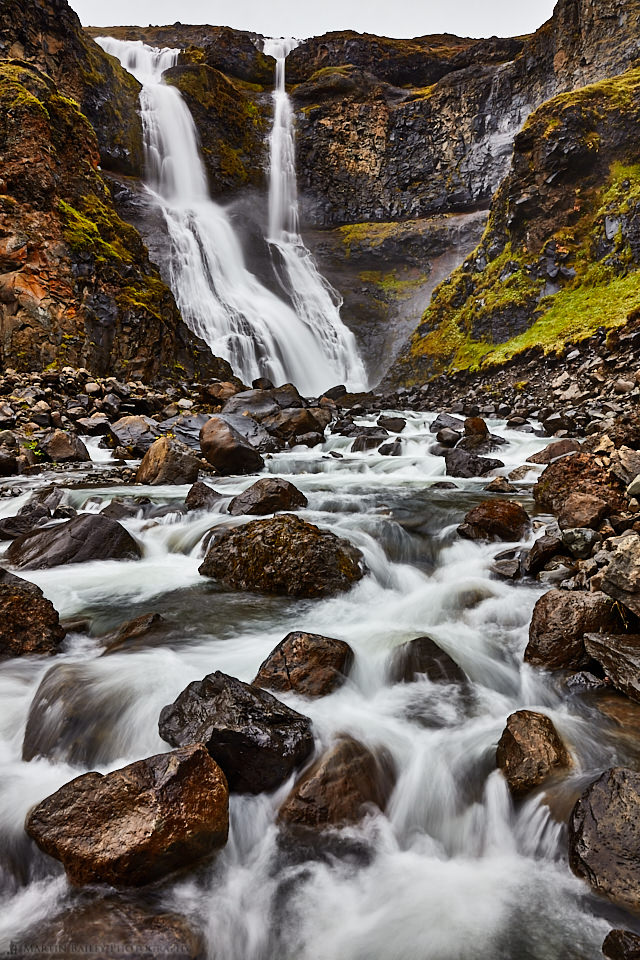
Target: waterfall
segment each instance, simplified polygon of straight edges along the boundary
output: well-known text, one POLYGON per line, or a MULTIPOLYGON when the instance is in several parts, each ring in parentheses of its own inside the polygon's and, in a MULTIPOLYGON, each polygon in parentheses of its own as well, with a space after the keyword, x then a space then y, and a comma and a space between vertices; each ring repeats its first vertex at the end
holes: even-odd
POLYGON ((115 56, 142 84, 140 103, 144 137, 147 187, 163 214, 170 242, 169 281, 186 324, 218 355, 228 360, 245 383, 263 375, 278 383, 293 381, 304 394, 317 395, 336 383, 345 382, 354 389, 364 386, 364 372, 351 334, 345 328, 335 308, 321 317, 314 306, 302 306, 307 291, 298 283, 289 304, 269 290, 247 269, 240 242, 226 210, 211 200, 194 121, 178 89, 162 83, 163 72, 176 64, 180 51, 152 48, 139 41, 120 41, 104 36, 97 41, 107 53, 115 56))

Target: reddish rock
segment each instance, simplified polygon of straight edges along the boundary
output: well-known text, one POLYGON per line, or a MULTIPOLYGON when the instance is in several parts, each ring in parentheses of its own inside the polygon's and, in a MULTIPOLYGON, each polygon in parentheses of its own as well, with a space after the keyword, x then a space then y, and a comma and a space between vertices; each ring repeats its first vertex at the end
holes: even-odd
POLYGON ((596 529, 609 512, 608 503, 600 498, 592 495, 577 492, 569 495, 558 515, 558 523, 561 530, 580 528, 591 528, 596 529))
POLYGON ((609 510, 615 512, 624 508, 624 484, 597 463, 597 458, 592 454, 580 452, 566 458, 562 458, 549 464, 541 476, 534 489, 534 497, 539 506, 549 510, 557 515, 561 512, 570 496, 576 493, 586 494, 598 498, 606 503, 609 510))
POLYGON ((529 640, 525 653, 525 661, 548 669, 579 669, 588 664, 589 657, 585 650, 584 641, 585 634, 600 632, 618 632, 624 628, 614 602, 602 592, 587 593, 551 590, 538 600, 534 610, 529 632, 529 640))
POLYGON ((142 485, 183 484, 192 484, 197 480, 199 471, 202 465, 198 459, 187 446, 176 440, 166 437, 162 437, 153 443, 144 456, 137 472, 135 482, 142 485))
POLYGON ((261 665, 253 685, 280 692, 293 692, 312 698, 325 696, 343 684, 352 665, 354 656, 351 647, 344 641, 304 632, 293 632, 284 638, 261 665))
POLYGON ((488 500, 473 508, 466 516, 462 525, 458 527, 458 534, 462 537, 472 540, 493 540, 518 541, 522 539, 530 521, 528 515, 522 506, 512 501, 496 500, 488 500))
POLYGON ((212 417, 202 428, 200 434, 200 442, 202 453, 210 464, 220 473, 224 475, 234 475, 258 472, 263 468, 264 462, 259 452, 246 441, 233 427, 220 417, 212 417))
POLYGON ((28 655, 52 655, 57 653, 65 637, 65 631, 60 624, 58 614, 50 601, 44 597, 40 588, 33 584, 0 570, 0 657, 18 657, 28 655))
POLYGON ((514 796, 522 797, 545 782, 552 774, 569 768, 571 764, 570 757, 551 720, 543 714, 525 710, 511 714, 497 747, 496 760, 498 766, 502 771, 514 796))
POLYGON ((308 503, 307 498, 289 481, 279 478, 266 477, 259 480, 241 494, 233 499, 229 505, 229 513, 235 516, 244 515, 264 515, 306 507, 308 503))

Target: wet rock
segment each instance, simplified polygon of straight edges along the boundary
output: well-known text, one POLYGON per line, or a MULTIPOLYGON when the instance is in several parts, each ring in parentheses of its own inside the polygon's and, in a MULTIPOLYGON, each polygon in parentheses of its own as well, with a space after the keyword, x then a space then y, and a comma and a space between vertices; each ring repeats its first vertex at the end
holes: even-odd
POLYGON ((457 448, 446 451, 445 456, 446 469, 447 475, 463 478, 470 478, 484 476, 497 469, 504 467, 504 463, 500 460, 482 457, 457 448))
POLYGON ((308 503, 307 498, 290 482, 280 478, 266 477, 259 480, 229 503, 229 513, 234 516, 247 515, 256 515, 261 516, 275 513, 279 511, 293 510, 306 507, 308 503))
POLYGON ((223 495, 202 481, 197 481, 190 489, 185 501, 185 505, 188 512, 199 510, 209 510, 223 498, 223 495))
POLYGON ((534 609, 529 631, 529 640, 524 657, 526 662, 551 669, 579 669, 588 664, 589 658, 584 645, 585 634, 599 632, 616 633, 623 629, 622 622, 612 600, 603 593, 570 592, 559 590, 551 590, 538 600, 534 609))
POLYGON ((278 814, 278 821, 292 827, 302 827, 318 829, 330 827, 335 828, 357 823, 373 808, 384 811, 394 786, 395 773, 391 757, 384 751, 373 752, 352 737, 342 736, 304 773, 282 805, 278 814))
POLYGON ((513 714, 508 718, 506 727, 498 744, 496 758, 497 765, 502 771, 514 796, 519 797, 523 796, 542 784, 554 773, 567 768, 571 765, 570 757, 551 720, 543 714, 525 710, 513 714))
POLYGON ((0 657, 17 657, 29 655, 49 656, 57 653, 66 635, 59 621, 59 615, 49 600, 44 597, 39 587, 0 569, 0 657))
POLYGON ((640 888, 638 881, 640 866, 640 773, 619 767, 607 770, 585 791, 574 807, 569 824, 569 863, 574 872, 589 883, 594 891, 619 905, 635 911, 640 910, 640 888))
POLYGON ((108 436, 112 446, 126 448, 134 457, 142 457, 152 445, 161 435, 161 431, 157 422, 146 416, 125 416, 112 425, 108 436))
POLYGON ((581 445, 579 441, 572 439, 565 438, 554 442, 550 444, 540 452, 532 455, 527 459, 529 463, 546 465, 559 458, 580 451, 581 445))
POLYGON ((210 754, 224 771, 231 791, 254 794, 274 789, 287 779, 296 767, 304 763, 313 750, 313 738, 310 720, 283 704, 267 692, 217 671, 201 680, 191 683, 179 696, 174 703, 163 708, 159 722, 160 737, 173 746, 204 742, 210 754))
POLYGON ((365 452, 370 450, 377 449, 379 445, 389 438, 386 431, 376 430, 374 429, 367 433, 363 432, 355 438, 351 446, 350 452, 354 453, 365 452))
POLYGON ((257 520, 213 538, 199 571, 202 575, 211 577, 233 589, 301 597, 323 597, 347 590, 363 576, 362 553, 349 542, 302 520, 295 515, 285 514, 266 520, 257 520))
POLYGON ((610 474, 597 462, 597 458, 592 454, 580 452, 551 462, 544 471, 534 489, 534 498, 541 507, 548 509, 558 516, 570 496, 577 492, 596 497, 605 502, 611 511, 622 510, 624 503, 621 495, 624 488, 621 482, 610 474))
POLYGON ((504 477, 497 477, 484 488, 485 492, 488 492, 500 494, 516 493, 516 488, 504 477))
POLYGON ((267 418, 278 414, 280 407, 274 398, 273 391, 256 389, 237 393, 226 402, 223 408, 223 414, 231 414, 250 417, 260 423, 267 418))
POLYGON ((324 434, 325 425, 317 419, 309 409, 297 408, 279 410, 277 414, 268 417, 263 420, 263 425, 269 433, 292 446, 298 443, 301 437, 308 434, 324 434))
POLYGON ((441 684, 458 684, 466 682, 466 675, 453 659, 430 638, 425 636, 415 639, 403 644, 394 651, 390 659, 388 675, 390 683, 411 683, 426 675, 431 682, 441 684))
POLYGON ((322 697, 332 692, 344 683, 353 663, 354 656, 351 647, 344 641, 304 632, 292 632, 279 643, 262 664, 252 684, 256 686, 280 692, 292 691, 300 695, 312 698, 322 697))
POLYGON ((510 580, 514 580, 519 578, 521 574, 521 551, 510 550, 502 552, 496 556, 491 566, 491 572, 502 579, 510 580))
POLYGON ((594 549, 602 540, 602 536, 590 528, 579 528, 575 529, 564 529, 562 537, 563 544, 571 555, 577 559, 588 559, 592 554, 594 549))
POLYGON ((620 635, 595 633, 585 635, 584 642, 586 651, 603 669, 605 674, 619 691, 635 701, 640 703, 640 635, 628 634, 620 635))
POLYGON ((640 960, 640 935, 621 929, 615 929, 610 932, 603 943, 602 951, 607 960, 640 960))
POLYGON ((558 515, 558 523, 562 531, 575 528, 597 528, 609 511, 608 503, 598 497, 587 494, 577 492, 569 495, 558 515))
POLYGON ((232 426, 220 417, 213 417, 202 428, 200 435, 200 443, 203 454, 209 463, 220 473, 224 475, 233 475, 258 472, 264 467, 264 462, 258 451, 232 426))
POLYGON ((522 506, 512 501, 496 500, 488 500, 475 507, 466 515, 463 524, 459 526, 457 531, 460 537, 471 540, 493 540, 516 541, 521 540, 530 523, 528 515, 522 506))
POLYGON ((201 960, 205 953, 205 946, 201 936, 184 917, 168 912, 154 912, 149 908, 129 901, 112 898, 97 900, 93 898, 89 903, 74 902, 73 906, 52 919, 43 920, 36 931, 21 938, 21 947, 25 949, 25 955, 37 955, 46 944, 46 956, 52 960, 69 960, 71 944, 75 955, 90 955, 93 960, 112 960, 115 951, 130 960, 150 960, 157 957, 171 956, 178 960, 201 960))
POLYGON ((446 414, 439 414, 432 423, 430 427, 430 432, 437 434, 440 431, 446 428, 455 431, 461 435, 464 430, 464 421, 456 417, 446 414))
POLYGON ((169 435, 179 442, 183 444, 193 452, 199 455, 200 451, 200 431, 210 418, 208 414, 191 415, 187 414, 173 417, 163 421, 159 425, 160 430, 165 434, 169 435))
POLYGON ((127 560, 138 559, 141 555, 140 547, 120 523, 101 515, 85 514, 58 525, 41 530, 37 529, 15 540, 11 545, 7 553, 9 561, 20 568, 41 569, 68 563, 79 563, 100 560, 127 560))
POLYGON ((16 516, 6 518, 0 521, 0 540, 14 539, 27 533, 50 518, 50 511, 44 504, 31 502, 24 505, 16 516))
POLYGON ((135 482, 142 485, 183 484, 192 484, 197 480, 199 471, 202 465, 187 446, 179 441, 166 437, 162 437, 153 443, 144 456, 137 472, 135 482))
POLYGON ((547 533, 536 541, 533 545, 531 549, 524 558, 522 567, 524 575, 531 576, 536 576, 557 554, 562 553, 564 549, 564 545, 561 537, 547 533))
POLYGON ((122 499, 116 498, 100 511, 101 516, 117 521, 121 520, 145 515, 152 502, 147 498, 141 497, 139 498, 126 498, 122 499))
POLYGON ((243 391, 243 388, 236 383, 229 381, 217 381, 206 385, 201 388, 201 398, 203 402, 208 403, 212 402, 219 404, 223 404, 232 397, 243 391))
POLYGON ((0 477, 16 476, 20 471, 19 464, 17 457, 11 454, 4 452, 0 452, 0 477))
POLYGON ((448 448, 454 448, 461 438, 461 434, 448 428, 444 428, 437 433, 436 438, 437 442, 443 447, 448 448))
POLYGON ((60 463, 71 462, 87 462, 91 459, 86 447, 77 435, 56 429, 53 433, 40 442, 40 447, 45 456, 52 461, 60 463))
POLYGON ((140 886, 154 881, 176 870, 191 865, 225 845, 228 833, 228 789, 224 775, 202 744, 196 743, 177 750, 130 764, 105 776, 92 772, 78 777, 38 804, 27 817, 25 829, 42 850, 62 862, 72 884, 108 883, 114 886, 140 886))
POLYGON ((105 654, 116 653, 135 647, 146 646, 152 636, 156 637, 160 635, 164 637, 167 631, 167 621, 162 615, 156 612, 149 612, 122 624, 116 631, 103 637, 102 641, 106 648, 105 654))
POLYGON ((377 424, 380 428, 392 433, 401 433, 404 429, 407 422, 404 418, 398 417, 380 416, 378 419, 377 424))
POLYGON ((604 592, 620 602, 637 616, 640 616, 640 535, 631 535, 624 538, 613 553, 611 561, 607 567, 602 586, 604 592))

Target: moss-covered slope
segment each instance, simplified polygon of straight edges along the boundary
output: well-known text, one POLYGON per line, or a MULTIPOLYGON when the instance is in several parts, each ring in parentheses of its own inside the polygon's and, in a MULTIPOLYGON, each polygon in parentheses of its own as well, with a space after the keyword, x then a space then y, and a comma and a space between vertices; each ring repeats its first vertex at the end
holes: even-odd
POLYGON ((516 139, 511 171, 496 195, 486 233, 476 251, 438 290, 409 346, 391 372, 390 381, 408 383, 422 380, 444 371, 476 368, 505 360, 536 344, 550 352, 588 336, 601 326, 611 328, 625 323, 640 307, 640 67, 612 79, 555 98, 536 110, 516 139))

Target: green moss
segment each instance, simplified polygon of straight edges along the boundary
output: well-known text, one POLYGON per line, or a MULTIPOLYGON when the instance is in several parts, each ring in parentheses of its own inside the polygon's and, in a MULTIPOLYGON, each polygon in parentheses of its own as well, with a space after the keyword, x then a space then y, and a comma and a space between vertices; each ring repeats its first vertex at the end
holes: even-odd
MULTIPOLYGON (((65 241, 75 255, 92 255, 99 264, 111 261, 130 263, 134 260, 131 251, 127 248, 125 240, 115 229, 115 221, 120 219, 96 197, 88 196, 82 199, 82 212, 64 201, 59 201, 58 208, 63 224, 63 234, 65 241)), ((131 229, 120 220, 117 227, 122 226, 125 236, 131 229)))
POLYGON ((372 248, 378 247, 386 240, 395 236, 403 230, 404 226, 395 222, 368 222, 346 225, 339 228, 338 232, 345 249, 345 253, 349 258, 353 246, 366 246, 372 248))
POLYGON ((425 274, 407 274, 403 276, 399 275, 397 269, 385 273, 381 271, 363 271, 358 275, 360 280, 365 283, 375 284, 388 300, 400 300, 410 298, 415 290, 425 284, 428 278, 425 274))

